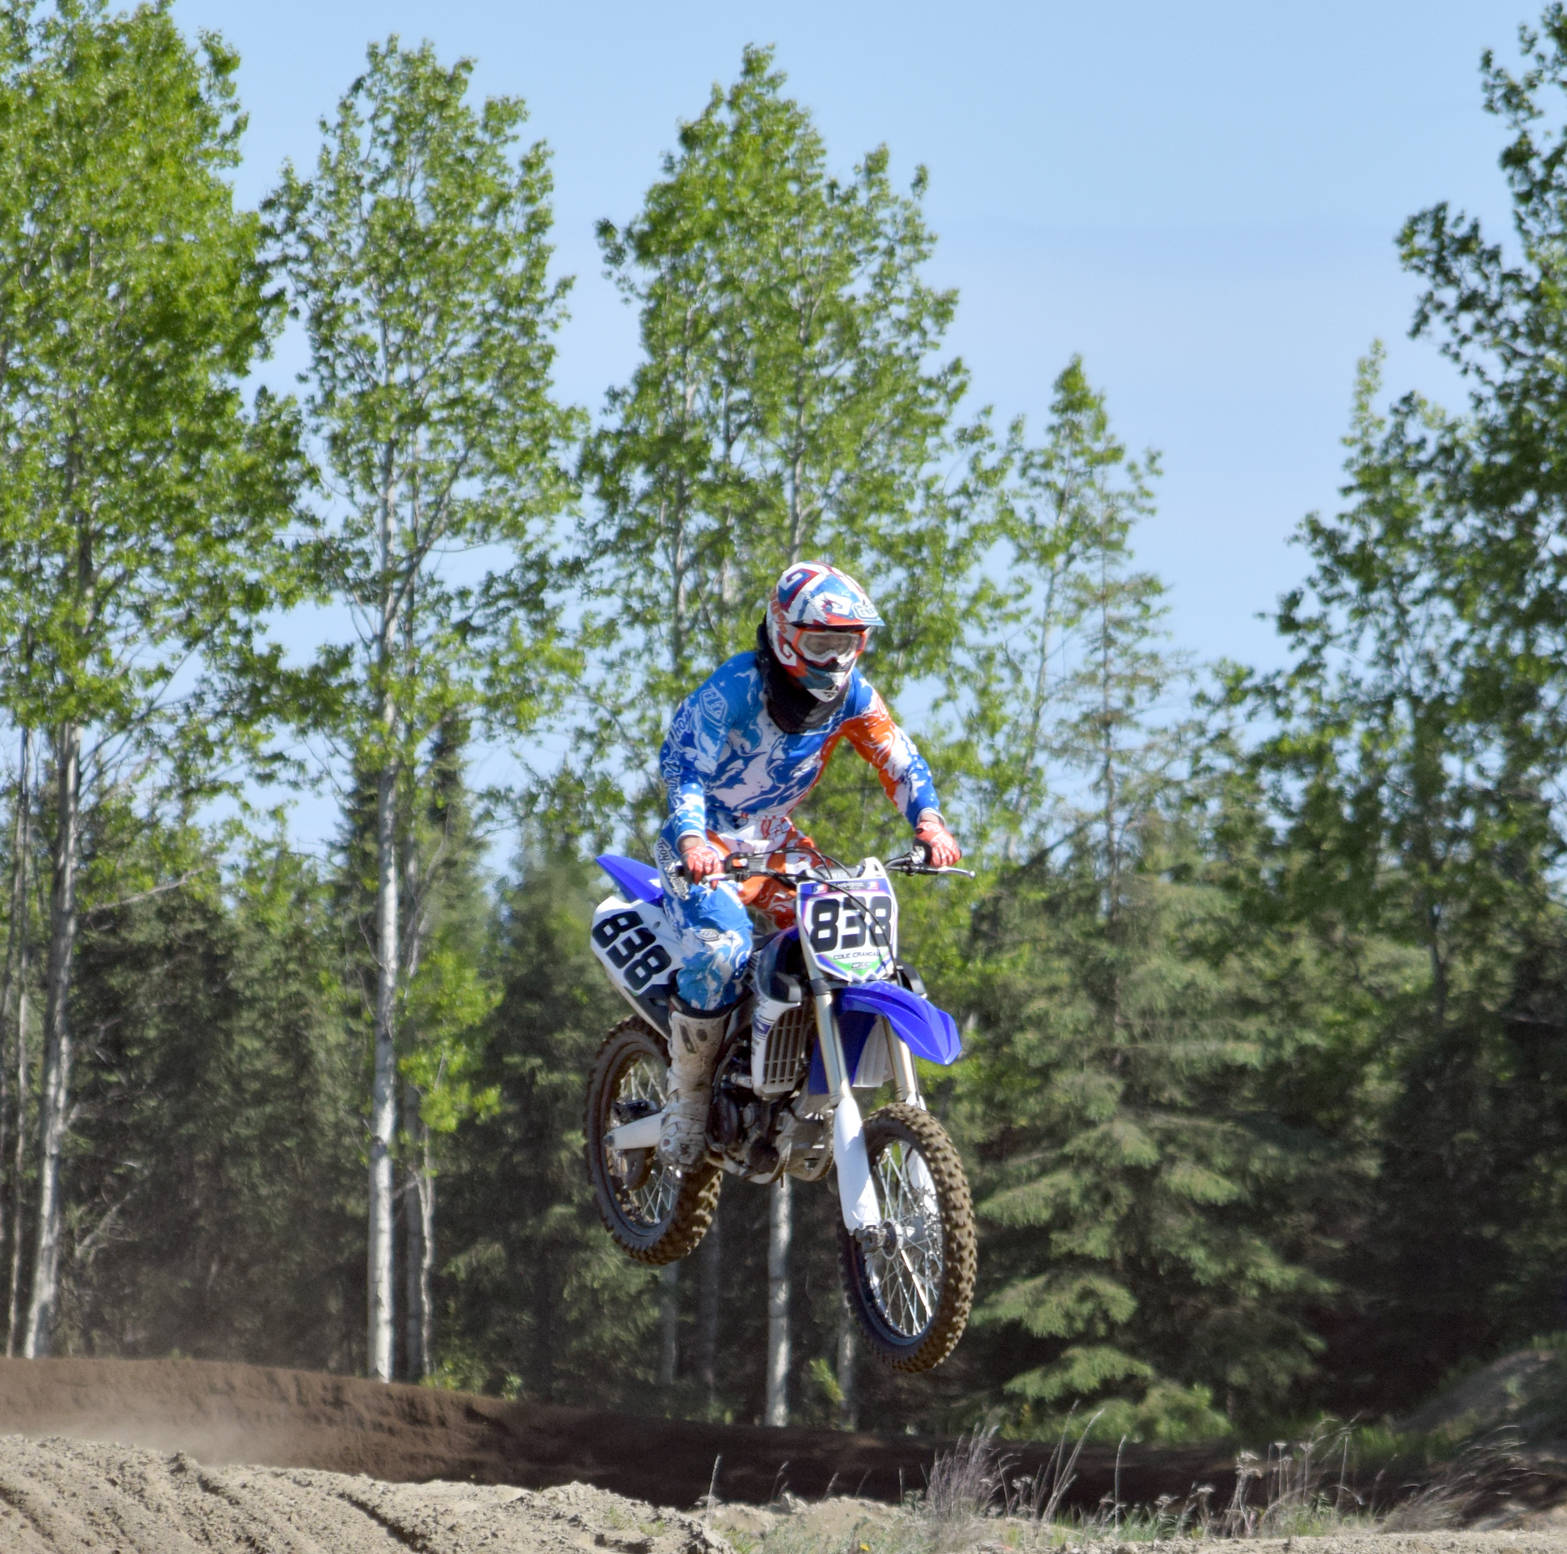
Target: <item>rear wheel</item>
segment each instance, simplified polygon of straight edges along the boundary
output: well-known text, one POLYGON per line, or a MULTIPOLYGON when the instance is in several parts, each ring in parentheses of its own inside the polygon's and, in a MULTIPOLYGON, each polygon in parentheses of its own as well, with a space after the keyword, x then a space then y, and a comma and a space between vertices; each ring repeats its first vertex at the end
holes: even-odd
POLYGON ((599 1050, 588 1083, 585 1125, 587 1169, 599 1214, 612 1238, 635 1261, 658 1266, 686 1257, 701 1241, 711 1223, 721 1184, 719 1170, 707 1162, 681 1173, 659 1160, 653 1148, 616 1151, 606 1144, 606 1134, 619 1125, 663 1110, 666 1096, 667 1048, 663 1037, 643 1019, 632 1017, 613 1027, 599 1050))
POLYGON ((840 1223, 840 1263, 848 1299, 875 1354, 892 1368, 909 1373, 928 1370, 943 1361, 962 1337, 972 1303, 976 1262, 976 1242, 971 1196, 960 1158, 938 1120, 918 1107, 894 1102, 865 1119, 864 1134, 881 1223, 876 1232, 857 1238, 840 1223))

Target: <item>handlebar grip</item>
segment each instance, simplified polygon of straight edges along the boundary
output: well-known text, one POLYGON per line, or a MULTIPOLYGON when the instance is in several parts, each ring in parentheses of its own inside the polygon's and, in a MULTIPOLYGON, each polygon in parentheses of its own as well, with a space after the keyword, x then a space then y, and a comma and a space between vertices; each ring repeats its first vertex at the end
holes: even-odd
MULTIPOLYGON (((748 873, 751 863, 751 855, 741 854, 726 854, 723 859, 718 875, 744 876, 748 873)), ((701 883, 692 876, 683 860, 671 865, 670 872, 675 878, 684 880, 690 883, 701 883)), ((710 880, 716 876, 708 875, 703 877, 710 880)))

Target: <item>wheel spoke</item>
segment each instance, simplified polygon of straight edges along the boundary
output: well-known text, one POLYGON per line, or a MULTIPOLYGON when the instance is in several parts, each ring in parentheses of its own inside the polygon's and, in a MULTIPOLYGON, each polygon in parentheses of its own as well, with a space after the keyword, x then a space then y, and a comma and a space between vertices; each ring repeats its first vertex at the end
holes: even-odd
MULTIPOLYGON (((676 1174, 655 1156, 646 1174, 636 1188, 619 1187, 616 1192, 628 1217, 648 1228, 656 1226, 670 1215, 679 1186, 676 1174)), ((615 1090, 616 1110, 639 1115, 662 1110, 665 1103, 664 1077, 655 1065, 640 1058, 627 1066, 615 1090)), ((620 1180, 612 1168, 610 1175, 620 1180)))
POLYGON ((896 1227, 896 1242, 891 1251, 874 1251, 866 1257, 866 1271, 874 1297, 895 1330, 908 1337, 918 1336, 934 1317, 941 1287, 943 1264, 939 1216, 934 1181, 917 1147, 894 1140, 877 1157, 873 1170, 882 1215, 896 1227))
POLYGON ((589 1081, 585 1124, 586 1163, 599 1215, 615 1243, 637 1263, 660 1266, 688 1255, 700 1242, 711 1223, 720 1184, 719 1172, 710 1165, 682 1173, 660 1161, 655 1146, 615 1149, 608 1139, 622 1125, 658 1116, 666 1102, 667 1059, 664 1040, 645 1020, 629 1019, 612 1028, 601 1047, 589 1081))

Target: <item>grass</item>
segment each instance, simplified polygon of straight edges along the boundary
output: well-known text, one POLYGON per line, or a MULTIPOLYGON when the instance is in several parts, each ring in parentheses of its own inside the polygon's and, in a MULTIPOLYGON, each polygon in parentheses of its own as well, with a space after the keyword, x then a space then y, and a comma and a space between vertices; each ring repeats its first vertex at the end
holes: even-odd
POLYGON ((1482 1505, 1506 1498, 1525 1476, 1519 1449, 1522 1439, 1517 1429, 1502 1427, 1465 1441, 1454 1456, 1440 1464, 1432 1478, 1412 1494, 1394 1504, 1380 1524, 1389 1531, 1430 1531, 1465 1526, 1482 1505))
POLYGON ((1467 1446, 1411 1492, 1401 1494, 1396 1468, 1376 1477, 1376 1495, 1356 1487, 1368 1477, 1359 1449, 1368 1444, 1379 1461, 1396 1443, 1329 1420, 1300 1438, 1237 1454, 1233 1488, 1223 1501, 1213 1485, 1195 1484, 1187 1495, 1146 1504, 1123 1503, 1119 1486, 1091 1510, 1066 1503, 1094 1416, 1073 1436, 1064 1430, 1047 1466, 1032 1476, 1017 1473, 1018 1462, 992 1430, 976 1431, 935 1460, 925 1488, 894 1508, 847 1500, 794 1507, 764 1529, 730 1533, 721 1510, 713 1512, 713 1528, 741 1554, 1041 1554, 1142 1542, 1311 1537, 1354 1532, 1435 1530, 1463 1525, 1483 1502, 1492 1503, 1519 1471, 1515 1437, 1498 1433, 1467 1446))

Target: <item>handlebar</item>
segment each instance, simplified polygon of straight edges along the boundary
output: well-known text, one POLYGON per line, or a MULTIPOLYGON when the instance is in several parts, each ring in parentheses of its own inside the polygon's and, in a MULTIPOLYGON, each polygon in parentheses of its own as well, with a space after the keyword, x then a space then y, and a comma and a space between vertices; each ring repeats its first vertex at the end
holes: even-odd
POLYGON ((912 845, 909 853, 883 861, 883 867, 889 871, 906 874, 941 875, 955 875, 971 878, 978 877, 974 870, 953 865, 937 867, 929 863, 929 849, 922 843, 917 842, 912 845))
MULTIPOLYGON (((809 867, 791 872, 769 868, 765 861, 769 854, 732 853, 725 857, 719 877, 738 883, 757 878, 768 878, 793 887, 806 880, 831 883, 845 883, 839 866, 809 867)), ((908 853, 882 861, 887 872, 908 875, 957 875, 975 879, 975 871, 955 866, 935 867, 928 863, 929 851, 923 844, 915 842, 908 853)), ((673 871, 678 877, 690 879, 684 864, 675 864, 673 871)), ((799 856, 819 857, 815 853, 799 856)))

